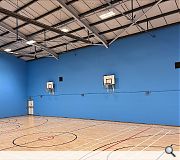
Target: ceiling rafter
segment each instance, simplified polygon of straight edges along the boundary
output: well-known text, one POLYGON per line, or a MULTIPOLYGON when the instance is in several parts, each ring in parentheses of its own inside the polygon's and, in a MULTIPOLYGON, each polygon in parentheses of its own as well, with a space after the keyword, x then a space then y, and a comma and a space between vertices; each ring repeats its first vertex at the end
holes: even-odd
MULTIPOLYGON (((125 17, 126 19, 132 23, 134 23, 134 25, 135 25, 142 30, 152 37, 155 35, 152 35, 145 29, 141 26, 136 23, 134 19, 136 19, 134 17, 134 13, 133 9, 134 7, 133 0, 131 0, 131 9, 132 7, 131 11, 131 15, 127 15, 122 12, 122 11, 117 8, 110 5, 110 6, 114 9, 119 13, 125 17)), ((143 11, 143 15, 146 15, 145 11, 144 13, 143 11)), ((146 17, 147 19, 147 16, 146 17)))
MULTIPOLYGON (((180 12, 180 9, 175 10, 171 11, 155 16, 151 17, 149 17, 149 18, 138 21, 137 24, 142 24, 148 22, 146 21, 151 21, 156 19, 161 18, 165 16, 167 16, 178 13, 180 12)), ((131 24, 126 24, 126 25, 114 28, 113 29, 101 32, 99 33, 101 34, 105 34, 110 32, 119 30, 124 29, 130 26, 132 24, 130 23, 131 24)))
MULTIPOLYGON (((80 18, 84 18, 83 17, 93 13, 94 12, 98 11, 107 7, 108 7, 108 4, 104 4, 102 5, 97 7, 93 9, 80 14, 79 15, 80 18)), ((53 13, 58 10, 62 8, 62 6, 61 8, 60 6, 50 11, 45 13, 46 14, 40 15, 41 16, 35 18, 34 20, 38 20, 48 15, 53 13)), ((56 27, 62 25, 64 25, 73 21, 74 19, 75 18, 70 18, 64 21, 60 22, 58 22, 58 23, 51 26, 52 27, 56 27)), ((30 37, 31 37, 37 34, 41 33, 45 31, 43 28, 42 30, 40 30, 29 35, 27 36, 30 37)), ((67 1, 66 5, 69 5, 74 3, 78 1, 79 0, 73 0, 68 2, 67 1)), ((27 25, 28 25, 28 23, 24 23, 24 24, 17 26, 19 27, 17 27, 13 29, 18 29, 27 25)), ((109 3, 114 4, 115 4, 124 0, 115 0, 109 3)), ((3 36, 9 33, 10 32, 7 32, 0 34, 0 36, 3 36)))
MULTIPOLYGON (((23 53, 19 53, 14 55, 18 58, 22 57, 26 57, 33 58, 33 59, 38 55, 32 54, 23 53)), ((0 52, 6 52, 1 48, 0 48, 0 52)), ((10 53, 8 54, 12 54, 14 53, 10 53)))
MULTIPOLYGON (((104 9, 109 6, 108 4, 104 4, 102 5, 90 10, 83 13, 80 13, 78 16, 81 18, 83 18, 88 15, 101 10, 104 9)), ((51 26, 54 27, 58 27, 62 25, 65 25, 69 23, 73 22, 74 18, 70 18, 66 20, 53 25, 51 26)), ((38 31, 28 35, 29 37, 30 35, 30 37, 38 34, 44 32, 43 28, 42 30, 40 30, 38 31)), ((124 0, 113 0, 111 3, 111 4, 115 4, 119 2, 121 2, 124 0)))
MULTIPOLYGON (((57 53, 56 53, 52 50, 50 48, 43 46, 45 45, 35 43, 35 44, 32 45, 39 47, 44 50, 48 52, 50 54, 57 59, 58 59, 58 57, 57 53)), ((0 27, 1 27, 6 30, 7 30, 11 33, 15 35, 17 35, 17 31, 13 29, 13 28, 6 24, 2 22, 0 22, 0 27)), ((26 41, 30 41, 29 40, 25 35, 20 32, 18 33, 18 37, 26 41)))
MULTIPOLYGON (((132 10, 130 10, 123 13, 126 15, 127 15, 131 13, 132 11, 135 12, 140 11, 140 10, 148 8, 154 5, 157 2, 152 2, 150 3, 149 3, 143 6, 135 8, 132 10)), ((89 24, 91 26, 100 25, 98 24, 104 23, 113 19, 122 17, 124 15, 120 14, 117 14, 119 15, 116 15, 112 17, 102 20, 89 24)), ((74 18, 69 18, 71 19, 68 19, 62 22, 56 24, 51 27, 54 27, 58 26, 68 23, 70 21, 74 20, 74 18)), ((35 32, 27 36, 28 38, 33 37, 33 35, 39 34, 40 33, 46 30, 42 29, 42 30, 35 32)), ((100 9, 105 9, 102 6, 106 7, 109 5, 107 4, 105 5, 103 5, 99 7, 95 7, 97 8, 90 10, 94 12, 100 9)), ((85 12, 79 15, 79 17, 83 17, 91 13, 92 12, 88 11, 86 12, 85 12)), ((84 29, 84 27, 80 27, 80 28, 70 31, 69 33, 73 33, 84 29)), ((62 37, 62 35, 58 35, 47 39, 48 41, 52 40, 56 38, 62 37)), ((117 3, 121 1, 122 0, 118 0, 111 2, 111 4, 117 3)), ((10 41, 12 42, 8 42, 7 45, 9 45, 14 43, 17 41, 10 41)), ((168 1, 170 0, 163 0, 163 2, 168 1)), ((71 0, 69 3, 72 2, 71 0)), ((4 46, 7 44, 2 45, 4 46)), ((13 29, 18 29, 16 28, 15 28, 13 29)), ((0 47, 2 47, 1 45, 0 47)))
MULTIPOLYGON (((164 17, 162 16, 167 16, 173 14, 179 13, 180 11, 180 9, 177 10, 168 12, 161 15, 153 16, 155 17, 149 17, 151 18, 141 20, 136 23, 141 24, 142 24, 146 22, 148 21, 146 20, 150 21, 156 19, 164 17)), ((100 35, 112 32, 113 31, 122 30, 130 26, 132 24, 128 24, 126 25, 114 28, 113 29, 104 31, 99 33, 100 35)), ((64 45, 66 44, 60 44, 58 47, 58 45, 55 47, 51 47, 49 48, 54 48, 59 47, 64 45)), ((78 41, 73 40, 75 41, 71 41, 70 43, 74 43, 78 41)), ((91 35, 90 38, 94 37, 95 36, 91 35)), ((86 39, 89 37, 84 37, 86 39)))
MULTIPOLYGON (((17 13, 24 9, 28 7, 34 3, 38 1, 39 0, 33 0, 29 2, 21 7, 20 7, 13 12, 17 13)), ((8 18, 10 17, 8 16, 3 17, 1 20, 0 18, 0 22, 1 22, 7 19, 8 18)))
MULTIPOLYGON (((103 23, 104 23, 111 20, 115 18, 119 18, 123 16, 122 14, 117 14, 119 15, 116 15, 113 17, 108 18, 104 20, 99 21, 89 24, 91 26, 97 25, 103 23)), ((156 3, 154 1, 153 3, 147 4, 143 6, 135 8, 134 7, 133 12, 139 11, 143 9, 145 9, 151 7, 156 3)), ((50 41, 54 39, 62 37, 61 35, 58 35, 45 39, 45 41, 50 41)), ((70 33, 72 33, 83 30, 84 28, 85 27, 82 27, 78 28, 69 32, 70 33)), ((115 29, 115 30, 113 29, 108 31, 116 31, 122 29, 124 29, 124 27, 128 27, 129 25, 128 23, 127 25, 118 27, 120 29, 115 29)), ((172 14, 177 13, 175 10, 175 12, 173 11, 171 12, 168 13, 170 14, 161 14, 165 16, 172 14)), ((124 12, 124 15, 127 15, 131 13, 132 11, 128 11, 124 12)), ((147 21, 145 22, 152 20, 149 18, 145 20, 147 21)), ((19 49, 16 49, 16 51, 21 50, 21 48, 17 48, 19 49)), ((139 21, 143 23, 144 23, 144 19, 143 21, 139 21)), ((106 33, 110 33, 105 31, 104 35, 106 33)), ((103 32, 99 33, 102 35, 103 32)), ((28 47, 23 47, 23 49, 26 48, 28 47)), ((158 16, 157 17, 158 19, 158 16)))
POLYGON ((0 12, 7 15, 21 20, 30 23, 28 24, 32 24, 45 29, 46 30, 47 30, 60 34, 64 36, 71 37, 69 38, 75 39, 79 41, 81 41, 87 43, 92 43, 88 40, 86 40, 80 37, 76 36, 75 35, 64 32, 56 28, 54 28, 45 24, 42 23, 29 18, 17 13, 15 13, 6 9, 5 9, 1 7, 0 8, 0 12))
MULTIPOLYGON (((59 6, 57 8, 53 9, 50 11, 46 12, 46 13, 39 16, 33 19, 34 20, 38 20, 45 17, 46 16, 47 16, 55 12, 60 10, 61 9, 63 8, 59 6)), ((25 23, 22 24, 12 29, 19 29, 29 24, 25 22, 25 23)), ((78 1, 79 0, 72 0, 68 2, 65 4, 69 5, 74 3, 78 1)), ((27 4, 23 7, 21 9, 20 7, 18 11, 15 11, 16 13, 29 6, 31 4, 27 4)), ((1 36, 3 36, 9 33, 8 31, 6 32, 5 32, 1 34, 0 35, 1 36)), ((2 21, 6 19, 1 19, 0 21, 2 21)), ((34 0, 32 1, 36 1, 38 0, 34 0)), ((6 16, 7 18, 10 16, 6 16)))
POLYGON ((158 0, 153 6, 146 11, 140 16, 135 20, 133 20, 129 26, 130 27, 128 27, 116 36, 110 43, 111 44, 114 42, 124 33, 132 26, 136 24, 137 24, 137 23, 143 16, 149 12, 155 7, 163 1, 164 0, 158 0))
MULTIPOLYGON (((101 10, 107 8, 109 5, 109 3, 112 5, 118 3, 123 2, 123 0, 112 0, 114 1, 109 1, 111 2, 102 5, 90 10, 83 13, 80 13, 78 16, 81 18, 83 18, 88 15, 101 10)), ((74 19, 75 18, 70 18, 66 20, 53 25, 51 26, 54 27, 58 27, 62 25, 65 25, 73 21, 74 19)), ((30 34, 27 36, 31 36, 30 37, 41 33, 45 31, 43 30, 43 29, 36 32, 30 34)), ((147 4, 145 8, 147 8, 155 4, 156 2, 154 1, 152 2, 148 4, 147 4)), ((117 18, 119 17, 116 17, 116 15, 112 17, 109 18, 117 18)), ((102 23, 107 20, 105 19, 101 21, 102 23)), ((161 2, 169 1, 171 0, 164 0, 161 2)), ((136 8, 133 10, 134 13, 136 10, 136 8)), ((127 11, 131 13, 132 11, 131 11, 127 11)), ((99 20, 98 23, 100 22, 99 20)), ((96 25, 98 24, 93 24, 96 25)))
MULTIPOLYGON (((81 18, 82 18, 88 15, 103 9, 109 6, 109 4, 107 3, 105 4, 104 4, 93 9, 85 12, 84 13, 80 13, 78 16, 81 18)), ((51 26, 51 27, 55 27, 59 26, 64 25, 73 21, 74 19, 75 18, 70 18, 66 20, 65 21, 59 22, 58 23, 51 26)), ((28 35, 27 36, 28 38, 32 38, 33 36, 43 32, 45 31, 45 29, 41 29, 41 30, 35 32, 28 35)), ((48 15, 54 12, 55 11, 51 11, 46 13, 45 14, 38 17, 33 20, 37 20, 44 17, 44 15, 48 15)), ((123 0, 114 0, 110 2, 112 5, 120 2, 123 2, 123 0)), ((76 2, 77 1, 79 0, 73 0, 68 2, 67 1, 66 5, 69 5, 76 2)), ((20 25, 19 26, 14 28, 14 29, 18 29, 22 27, 23 27, 24 24, 20 25)), ((1 34, 0 35, 1 36, 3 36, 9 33, 10 32, 5 32, 1 34)), ((7 45, 9 45, 14 43, 17 41, 10 41, 12 42, 8 42, 7 45)), ((70 31, 69 33, 74 33, 70 31)), ((5 43, 4 45, 6 45, 5 43)), ((59 7, 58 8, 59 10, 59 7)))
MULTIPOLYGON (((93 28, 97 29, 99 35, 104 37, 108 44, 110 42, 118 35, 120 36, 116 38, 121 38, 127 36, 139 33, 146 31, 146 33, 150 34, 149 30, 158 28, 177 23, 178 21, 178 15, 180 15, 179 6, 175 4, 175 0, 155 0, 146 2, 140 1, 139 5, 136 4, 132 6, 132 0, 106 0, 105 4, 102 5, 101 0, 97 0, 97 5, 92 2, 85 3, 85 1, 77 0, 63 0, 66 4, 72 1, 79 2, 72 5, 68 5, 68 8, 73 8, 79 17, 78 17, 81 21, 85 21, 89 25, 90 29, 93 28), (143 11, 146 12, 150 7, 159 1, 161 1, 159 7, 155 7, 153 11, 148 13, 147 17, 143 16, 142 18, 138 19, 139 16, 141 16, 143 11), (98 18, 99 14, 107 13, 111 11, 111 10, 115 11, 115 15, 109 18, 103 19, 104 20, 98 18), (144 28, 143 30, 133 27, 129 30, 127 34, 120 35, 132 26, 135 25, 139 26, 139 24, 144 28), (128 20, 131 20, 132 13, 137 16, 129 23, 128 24, 128 20), (148 26, 149 22, 153 24, 153 28, 148 26), (163 18, 167 18, 167 23, 164 23, 163 18), (108 5, 104 8, 100 7, 104 5, 108 5), (124 5, 128 5, 124 11, 124 5), (166 1, 169 1, 169 3, 161 3, 166 1), (113 7, 117 7, 118 10, 113 9, 113 7), (162 8, 162 13, 158 10, 162 8), (113 1, 114 5, 110 5, 113 1), (84 13, 83 10, 87 10, 84 13), (98 8, 100 10, 95 10, 98 8), (118 11, 119 9, 122 13, 118 11), (87 13, 84 15, 82 14, 87 13)), ((88 40, 94 43, 83 43, 77 40, 67 38, 60 34, 55 34, 51 31, 41 28, 35 31, 31 30, 27 31, 25 31, 32 28, 31 24, 26 22, 16 26, 12 27, 14 24, 13 19, 10 18, 4 23, 10 25, 17 33, 19 28, 23 27, 22 30, 25 34, 26 38, 30 39, 35 39, 37 43, 47 46, 51 49, 55 49, 54 51, 61 54, 67 44, 68 43, 76 45, 76 47, 72 46, 69 50, 84 47, 90 45, 102 45, 98 39, 93 35, 91 31, 87 31, 86 26, 82 25, 78 22, 77 23, 76 17, 74 17, 69 14, 64 9, 64 13, 68 15, 67 19, 57 23, 56 16, 57 11, 62 8, 56 0, 55 6, 51 9, 49 2, 40 4, 41 5, 37 7, 48 8, 43 13, 36 16, 31 19, 41 22, 45 24, 46 18, 48 15, 48 22, 52 24, 48 27, 53 27, 60 30, 64 27, 68 29, 69 34, 77 35, 85 40, 88 40), (26 26, 25 28, 22 26, 26 26), (55 13, 52 15, 50 14, 55 13)), ((5 36, 2 42, 0 47, 9 45, 10 48, 13 43, 12 49, 29 54, 39 52, 38 55, 41 54, 45 55, 44 51, 37 46, 37 50, 30 50, 29 46, 25 44, 22 39, 21 43, 16 43, 15 39, 10 38, 12 34, 8 34, 10 35, 5 36)), ((9 33, 4 30, 1 30, 0 35, 5 35, 9 33)), ((3 8, 7 8, 8 10, 8 5, 5 3, 1 3, 3 8)), ((28 6, 28 13, 32 14, 31 5, 30 8, 28 6)), ((15 10, 19 9, 24 6, 21 6, 15 10)), ((34 0, 29 0, 27 3, 34 0)), ((13 7, 15 5, 9 4, 13 7)), ((19 54, 23 59, 25 58, 19 54)), ((4 47, 3 49, 8 48, 4 47)), ((26 10, 26 6, 24 9, 26 10)), ((39 56, 36 58, 40 58, 39 56)))
MULTIPOLYGON (((146 21, 151 21, 156 19, 161 18, 164 16, 166 16, 178 13, 180 12, 180 9, 178 9, 176 10, 171 11, 155 16, 149 17, 149 18, 138 21, 137 24, 141 25, 142 24, 148 22, 146 21)), ((129 24, 125 24, 127 25, 117 27, 109 30, 104 31, 99 33, 101 35, 108 33, 110 33, 114 31, 123 30, 130 26, 131 24, 131 23, 129 24)), ((66 45, 66 43, 62 43, 64 44, 60 44, 53 46, 49 47, 52 49, 60 47, 66 45)), ((72 40, 74 41, 70 41, 70 43, 75 43, 78 41, 76 40, 72 40)), ((91 35, 89 38, 95 37, 94 36, 94 35, 91 35)), ((84 39, 88 39, 88 36, 87 37, 83 37, 84 39)), ((42 51, 43 50, 38 50, 37 53, 42 51)), ((142 32, 144 32, 143 30, 142 32)))
POLYGON ((63 9, 67 11, 65 12, 67 12, 75 19, 81 24, 89 31, 92 32, 92 33, 99 41, 103 43, 106 48, 108 48, 108 44, 104 37, 99 35, 98 31, 99 32, 95 27, 90 27, 89 22, 81 19, 78 14, 76 10, 72 7, 66 5, 64 0, 57 0, 63 9))

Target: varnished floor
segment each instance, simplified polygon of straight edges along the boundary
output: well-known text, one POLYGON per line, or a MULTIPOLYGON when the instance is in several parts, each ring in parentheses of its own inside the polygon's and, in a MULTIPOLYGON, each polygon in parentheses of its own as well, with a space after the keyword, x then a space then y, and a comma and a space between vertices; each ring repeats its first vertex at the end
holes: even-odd
POLYGON ((95 151, 99 150, 104 151, 161 151, 167 146, 172 145, 175 151, 180 151, 180 136, 180 127, 175 127, 155 125, 148 125, 140 124, 126 123, 103 121, 88 120, 76 119, 60 118, 54 117, 38 117, 26 116, 24 117, 19 117, 0 119, 0 151, 95 151))

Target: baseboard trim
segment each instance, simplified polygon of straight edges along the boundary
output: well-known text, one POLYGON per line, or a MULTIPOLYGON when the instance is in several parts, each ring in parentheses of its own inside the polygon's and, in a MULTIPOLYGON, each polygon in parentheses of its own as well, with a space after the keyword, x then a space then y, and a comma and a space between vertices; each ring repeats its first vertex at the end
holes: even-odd
POLYGON ((47 116, 37 115, 38 114, 32 116, 45 117, 50 117, 65 118, 73 119, 88 120, 101 121, 114 122, 118 122, 127 124, 128 123, 133 124, 137 124, 152 125, 162 126, 171 127, 180 127, 180 126, 176 125, 171 125, 159 124, 155 124, 151 123, 153 124, 148 123, 144 123, 134 122, 127 122, 119 121, 105 120, 101 120, 86 118, 76 118, 70 117, 56 116, 47 116))
POLYGON ((0 117, 0 119, 12 118, 19 117, 23 117, 27 116, 26 113, 25 115, 21 115, 11 116, 4 117, 0 117))
POLYGON ((152 125, 162 126, 171 127, 180 127, 180 126, 176 125, 170 125, 160 124, 146 123, 132 122, 117 121, 107 120, 101 120, 86 118, 76 118, 70 117, 56 116, 50 116, 36 115, 38 114, 34 115, 30 115, 29 114, 25 115, 21 115, 13 116, 5 117, 1 117, 0 119, 12 118, 19 117, 25 117, 29 116, 34 117, 32 116, 37 117, 35 116, 40 117, 51 117, 64 118, 73 119, 88 120, 101 121, 114 122, 118 122, 127 124, 128 123, 133 124, 137 124, 152 125))

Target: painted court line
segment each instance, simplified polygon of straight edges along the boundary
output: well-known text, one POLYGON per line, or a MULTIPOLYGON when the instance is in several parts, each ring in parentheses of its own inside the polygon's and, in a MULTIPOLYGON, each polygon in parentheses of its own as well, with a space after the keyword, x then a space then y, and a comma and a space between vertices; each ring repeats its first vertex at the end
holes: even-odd
MULTIPOLYGON (((130 159, 134 158, 136 155, 136 157, 145 150, 151 146, 155 143, 157 142, 171 132, 171 130, 167 132, 156 140, 143 149, 137 152, 139 153, 137 154, 132 157, 130 157, 130 159)), ((120 160, 120 159, 119 158, 119 160, 120 160)))
POLYGON ((171 130, 167 132, 159 138, 149 145, 142 150, 140 151, 144 151, 145 150, 158 141, 164 137, 171 132, 171 130))
MULTIPOLYGON (((120 132, 128 130, 129 128, 133 128, 131 127, 126 128, 122 129, 124 130, 118 131, 118 133, 113 133, 109 134, 97 139, 92 139, 95 140, 101 140, 112 135, 116 135, 117 135, 118 137, 120 132)), ((72 149, 76 149, 79 148, 83 146, 85 146, 93 142, 88 142, 86 143, 81 145, 74 148, 72 149)), ((98 144, 99 142, 95 143, 93 144, 98 144)), ((111 139, 109 138, 110 139, 105 139, 107 140, 111 139)), ((115 137, 117 136, 113 136, 115 137)), ((103 142, 102 140, 101 142, 103 142)), ((111 138, 112 138, 112 137, 111 136, 111 138)))
POLYGON ((145 140, 135 146, 128 150, 129 151, 130 151, 135 148, 139 146, 150 139, 154 137, 160 133, 164 131, 164 129, 162 129, 162 130, 156 133, 145 140))
MULTIPOLYGON (((62 125, 61 123, 61 126, 58 127, 61 127, 61 126, 63 126, 63 128, 67 129, 68 130, 74 127, 74 124, 77 124, 77 121, 73 121, 69 124, 66 122, 66 126, 67 124, 69 125, 65 127, 65 126, 62 125), (72 126, 73 126, 73 127, 72 126)), ((94 123, 94 122, 90 122, 91 124, 90 124, 91 126, 95 126, 95 125, 101 125, 106 123, 94 123)), ((57 126, 56 127, 49 127, 49 129, 57 129, 57 126)), ((84 125, 84 124, 87 124, 84 122, 84 123, 80 123, 78 122, 78 124, 83 124, 84 125)), ((72 132, 72 131, 68 131, 68 132, 72 132)), ((84 126, 87 127, 87 126, 84 126)), ((75 130, 75 129, 73 131, 75 130)), ((62 131, 62 130, 61 130, 62 131)), ((67 132, 67 131, 66 131, 67 132)))
POLYGON ((134 137, 142 133, 147 131, 148 130, 152 128, 151 127, 147 128, 131 136, 129 136, 129 137, 115 142, 115 145, 114 143, 113 145, 114 141, 111 145, 110 147, 109 144, 104 145, 95 149, 92 151, 91 151, 79 159, 80 160, 85 160, 91 157, 98 155, 98 154, 104 152, 102 151, 106 151, 111 148, 117 145, 129 140, 134 137), (100 150, 98 149, 102 148, 106 146, 109 146, 101 151, 97 152, 94 151, 100 150))
MULTIPOLYGON (((129 128, 125 129, 125 132, 122 133, 117 135, 117 134, 114 136, 110 138, 104 140, 100 142, 98 142, 90 146, 86 147, 85 148, 88 148, 93 147, 107 141, 119 136, 134 130, 138 128, 139 128, 141 127, 136 127, 132 129, 127 129, 129 128), (126 130, 127 130, 128 131, 126 131, 126 130)), ((128 127, 131 128, 133 127, 128 127)), ((122 132, 122 131, 121 130, 121 132, 122 132)), ((84 148, 83 148, 83 149, 84 149, 84 148)))
MULTIPOLYGON (((121 129, 127 129, 127 128, 127 126, 124 127, 125 126, 120 126, 124 128, 119 128, 119 131, 117 131, 113 133, 103 136, 103 138, 101 135, 101 138, 90 138, 88 139, 95 140, 99 140, 106 137, 107 136, 108 138, 111 134, 112 135, 116 134, 121 131, 121 129), (126 128, 125 128, 125 127, 126 127, 126 128)), ((80 133, 80 136, 86 136, 86 134, 84 133, 80 133)), ((128 129, 129 128, 133 126, 128 126, 128 129)))
MULTIPOLYGON (((153 135, 149 137, 145 140, 141 142, 127 151, 128 153, 126 154, 129 154, 129 150, 130 151, 135 148, 139 146, 145 142, 151 139, 160 133, 164 131, 164 129, 163 129, 159 131, 153 135)), ((112 151, 107 157, 108 160, 109 158, 109 156, 114 152, 112 151)))
MULTIPOLYGON (((82 128, 81 128, 70 131, 63 131, 66 132, 72 132, 78 130, 78 131, 81 130, 93 127, 100 125, 101 125, 103 124, 98 124, 96 125, 87 126, 82 128)), ((13 148, 18 146, 12 146, 14 147, 5 148, 0 150, 0 151, 3 150, 13 148)), ((27 144, 32 143, 38 141, 36 140, 34 141, 32 141, 25 144, 27 144)), ((55 128, 55 127, 54 126, 54 128, 55 128)), ((61 130, 61 132, 62 132, 62 131, 61 130)))

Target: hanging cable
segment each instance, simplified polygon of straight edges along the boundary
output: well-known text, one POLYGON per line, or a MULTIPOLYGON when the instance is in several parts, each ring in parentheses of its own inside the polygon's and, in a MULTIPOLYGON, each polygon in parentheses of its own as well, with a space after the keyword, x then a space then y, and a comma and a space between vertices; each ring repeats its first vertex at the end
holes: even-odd
POLYGON ((66 53, 68 50, 68 44, 66 44, 66 53))
POLYGON ((132 14, 132 21, 134 21, 134 15, 133 8, 134 8, 133 4, 133 0, 131 0, 131 4, 132 14))
POLYGON ((34 47, 35 55, 34 59, 37 59, 36 52, 37 54, 37 50, 35 45, 34 47))
MULTIPOLYGON (((19 39, 18 32, 18 18, 16 18, 16 41, 20 40, 19 39)), ((19 7, 18 0, 15 2, 17 2, 16 4, 17 6, 17 10, 19 7)))
POLYGON ((44 44, 47 48, 46 37, 46 31, 44 31, 44 44))
POLYGON ((90 34, 89 30, 87 30, 88 38, 89 42, 90 40, 90 34))

